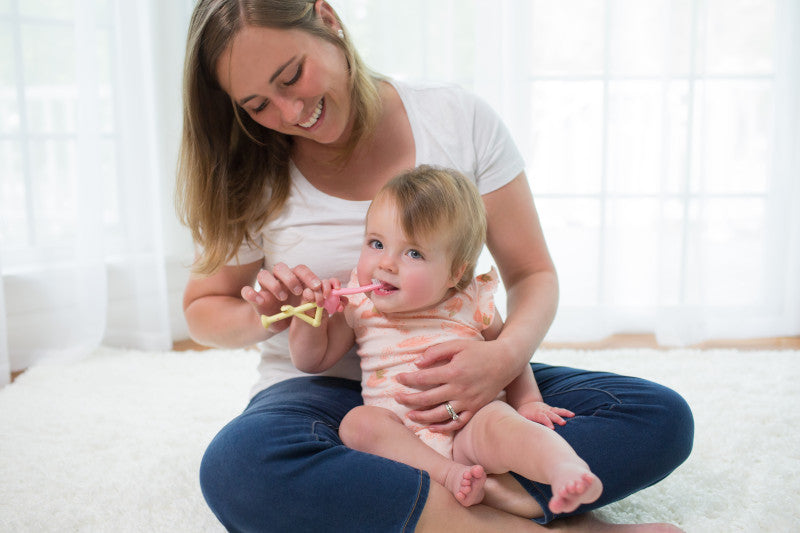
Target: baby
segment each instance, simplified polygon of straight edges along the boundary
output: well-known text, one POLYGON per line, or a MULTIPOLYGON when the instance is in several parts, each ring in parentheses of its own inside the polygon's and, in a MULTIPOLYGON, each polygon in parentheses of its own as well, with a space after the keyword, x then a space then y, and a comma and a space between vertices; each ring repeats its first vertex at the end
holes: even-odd
MULTIPOLYGON (((365 405, 351 410, 341 422, 340 435, 346 446, 425 469, 436 482, 448 488, 462 505, 469 506, 483 501, 487 475, 512 471, 524 477, 549 484, 553 494, 548 507, 555 513, 571 512, 581 504, 595 501, 602 493, 602 483, 562 437, 552 430, 552 423, 565 424, 562 416, 571 417, 574 413, 545 404, 529 366, 506 387, 504 400, 498 399, 481 408, 459 431, 448 431, 440 427, 425 427, 406 416, 410 409, 394 400, 395 393, 412 391, 395 380, 399 373, 416 371, 415 361, 428 347, 453 339, 493 340, 499 336, 503 324, 494 306, 493 295, 499 282, 494 270, 473 278, 475 266, 485 240, 486 220, 483 203, 475 185, 456 171, 424 166, 395 177, 377 193, 368 211, 362 250, 350 286, 381 285, 369 293, 340 299, 339 313, 323 317, 319 328, 295 317, 291 320, 289 341, 292 360, 298 369, 316 374, 330 368, 357 342, 362 371, 362 393, 365 405)), ((305 289, 303 299, 321 304, 341 282, 325 279, 317 292, 305 289)), ((460 417, 448 401, 443 407, 454 422, 460 417)))

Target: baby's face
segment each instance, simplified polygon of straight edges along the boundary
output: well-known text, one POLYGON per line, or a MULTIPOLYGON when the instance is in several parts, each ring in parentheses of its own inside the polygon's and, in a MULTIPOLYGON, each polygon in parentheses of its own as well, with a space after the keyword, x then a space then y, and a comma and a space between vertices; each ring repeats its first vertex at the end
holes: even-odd
POLYGON ((406 236, 399 221, 397 209, 392 198, 379 198, 372 204, 367 219, 365 236, 357 268, 359 286, 381 281, 385 286, 372 292, 370 296, 377 310, 383 313, 392 313, 420 311, 433 307, 445 299, 458 280, 453 276, 451 266, 452 260, 447 241, 447 232, 435 232, 430 236, 410 238, 406 236))

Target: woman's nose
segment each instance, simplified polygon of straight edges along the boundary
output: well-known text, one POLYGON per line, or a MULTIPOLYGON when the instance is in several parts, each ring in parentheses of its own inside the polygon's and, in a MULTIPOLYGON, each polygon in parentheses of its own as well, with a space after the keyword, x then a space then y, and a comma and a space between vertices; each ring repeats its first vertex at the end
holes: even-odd
POLYGON ((279 97, 272 100, 280 112, 281 118, 284 123, 292 125, 299 123, 302 119, 303 103, 301 99, 284 97, 279 97))

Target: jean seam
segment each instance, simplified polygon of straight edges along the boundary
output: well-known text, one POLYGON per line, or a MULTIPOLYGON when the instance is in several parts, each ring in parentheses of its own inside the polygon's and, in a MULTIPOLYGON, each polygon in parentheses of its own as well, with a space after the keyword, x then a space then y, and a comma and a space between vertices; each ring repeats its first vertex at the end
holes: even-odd
MULTIPOLYGON (((623 404, 619 397, 609 391, 602 389, 590 387, 583 387, 581 388, 571 389, 566 391, 562 391, 553 394, 549 394, 548 398, 556 397, 560 395, 583 391, 592 391, 601 393, 611 398, 616 403, 612 403, 604 409, 610 410, 623 404)), ((594 416, 603 409, 596 409, 590 416, 594 416)))
POLYGON ((411 518, 416 514, 415 511, 419 504, 422 492, 423 484, 423 474, 418 470, 419 474, 418 481, 418 488, 416 496, 404 523, 401 529, 401 531, 405 532, 409 525, 411 518))
MULTIPOLYGON (((338 428, 332 425, 319 420, 314 420, 311 424, 311 433, 318 442, 328 441, 329 439, 324 438, 319 435, 316 430, 317 425, 322 425, 334 431, 338 436, 338 428)), ((339 444, 338 442, 334 444, 339 444)))

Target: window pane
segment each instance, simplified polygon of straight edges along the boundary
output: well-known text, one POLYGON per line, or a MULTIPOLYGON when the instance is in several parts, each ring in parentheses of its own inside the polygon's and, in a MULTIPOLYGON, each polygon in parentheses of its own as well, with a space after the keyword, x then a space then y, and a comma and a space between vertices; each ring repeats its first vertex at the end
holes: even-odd
POLYGON ((538 198, 536 202, 543 228, 560 280, 560 305, 592 305, 598 303, 599 249, 600 206, 599 201, 587 199, 572 199, 538 198))
POLYGON ((669 73, 677 75, 686 75, 690 69, 690 51, 692 19, 692 4, 690 0, 675 1, 669 0, 652 1, 630 0, 615 0, 610 3, 609 70, 613 75, 661 75, 669 73))
POLYGON ((605 22, 604 3, 593 0, 575 0, 567 2, 554 2, 547 0, 538 0, 533 3, 531 22, 526 49, 530 50, 529 70, 532 76, 602 74, 604 67, 604 54, 603 45, 605 32, 604 27, 605 22))
POLYGON ((606 238, 604 244, 604 304, 638 307, 656 305, 659 297, 659 262, 664 259, 661 255, 659 232, 661 217, 661 206, 659 200, 650 198, 628 198, 608 200, 606 212, 606 238))
POLYGON ((689 213, 686 203, 683 199, 667 199, 659 205, 660 227, 648 238, 657 239, 660 257, 656 267, 658 272, 658 303, 663 306, 675 306, 683 303, 683 289, 685 282, 685 267, 687 224, 697 222, 689 219, 689 213))
POLYGON ((97 113, 99 126, 102 133, 112 133, 115 129, 115 118, 113 106, 113 78, 112 63, 113 43, 111 33, 108 29, 96 28, 97 36, 97 43, 94 50, 96 56, 90 59, 90 63, 97 82, 93 111, 97 113))
POLYGON ((541 81, 532 84, 530 100, 532 109, 531 124, 531 146, 523 147, 524 153, 533 155, 526 160, 532 187, 536 195, 545 192, 597 193, 600 189, 602 171, 603 99, 603 82, 588 81, 578 82, 556 81, 541 81))
POLYGON ((709 0, 707 15, 707 55, 706 59, 707 73, 716 74, 770 74, 773 69, 775 22, 775 9, 774 2, 761 0, 709 0))
POLYGON ((28 120, 30 133, 56 133, 71 132, 75 130, 75 83, 74 36, 71 26, 49 25, 22 25, 22 34, 28 120))
POLYGON ((12 27, 10 23, 0 21, 0 86, 5 87, 10 86, 14 83, 16 78, 15 71, 15 62, 12 27))
POLYGON ((767 190, 773 117, 773 85, 767 81, 721 81, 711 80, 698 85, 696 95, 695 139, 693 163, 692 191, 718 193, 762 193, 767 190))
POLYGON ((25 182, 22 168, 21 147, 19 141, 0 141, 0 191, 0 240, 5 250, 6 246, 13 248, 25 245, 27 241, 26 197, 25 182))
POLYGON ((723 198, 704 202, 693 201, 690 206, 692 228, 689 252, 690 272, 698 272, 697 276, 689 280, 688 303, 723 306, 750 305, 759 304, 767 292, 763 288, 763 259, 765 255, 765 218, 764 199, 723 198))
POLYGON ((474 65, 474 2, 413 0, 404 3, 402 9, 389 2, 370 2, 369 7, 359 6, 357 2, 348 4, 341 14, 353 36, 360 53, 369 66, 384 74, 410 79, 432 79, 469 80, 473 77, 474 65), (427 20, 446 20, 447 24, 440 25, 419 23, 427 20), (395 42, 402 39, 403 52, 398 54, 395 42))
POLYGON ((117 171, 116 144, 114 140, 106 139, 98 143, 97 163, 99 170, 99 174, 102 178, 102 183, 104 204, 103 221, 108 229, 118 229, 120 222, 120 206, 117 182, 118 178, 117 171))
POLYGON ((27 24, 22 24, 21 29, 24 63, 25 84, 35 85, 65 83, 74 83, 75 77, 74 46, 75 42, 73 28, 69 25, 45 24, 41 25, 27 24))
POLYGON ((56 244, 60 241, 74 236, 77 210, 80 208, 76 191, 76 149, 74 141, 50 140, 31 144, 31 168, 33 191, 33 215, 36 238, 39 245, 56 244))
POLYGON ((19 129, 20 121, 16 85, 16 60, 13 42, 12 28, 11 24, 0 22, 0 134, 16 133, 19 129))
POLYGON ((23 0, 19 2, 20 14, 24 16, 41 17, 67 19, 72 19, 75 14, 75 4, 74 0, 23 0))
POLYGON ((636 81, 624 81, 609 83, 608 124, 608 168, 607 183, 610 193, 678 193, 682 191, 686 169, 686 128, 688 112, 688 82, 636 81))

